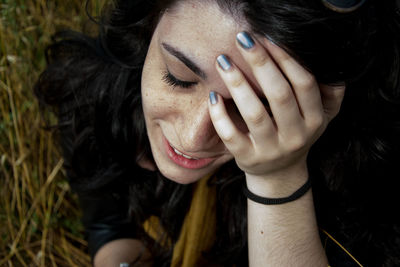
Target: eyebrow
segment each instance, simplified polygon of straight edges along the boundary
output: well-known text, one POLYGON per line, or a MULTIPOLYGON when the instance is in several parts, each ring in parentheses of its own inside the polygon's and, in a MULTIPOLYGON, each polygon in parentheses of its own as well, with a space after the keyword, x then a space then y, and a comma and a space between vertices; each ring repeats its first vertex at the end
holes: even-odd
POLYGON ((163 42, 162 45, 169 53, 177 58, 188 67, 192 71, 203 79, 207 79, 207 76, 203 70, 194 62, 190 59, 183 53, 170 45, 163 42))

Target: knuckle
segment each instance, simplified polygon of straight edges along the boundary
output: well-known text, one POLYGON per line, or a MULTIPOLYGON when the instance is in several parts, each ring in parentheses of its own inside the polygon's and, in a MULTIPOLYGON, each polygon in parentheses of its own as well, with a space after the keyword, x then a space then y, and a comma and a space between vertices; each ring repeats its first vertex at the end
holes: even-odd
POLYGON ((249 123, 253 124, 254 125, 261 125, 265 120, 265 113, 261 112, 253 112, 247 116, 248 118, 249 123))
POLYGON ((231 132, 227 133, 222 134, 224 135, 220 135, 220 138, 224 141, 222 142, 227 143, 229 144, 233 143, 235 138, 234 139, 234 134, 231 132))
POLYGON ((228 83, 231 87, 236 88, 241 86, 244 82, 245 81, 243 75, 242 75, 238 72, 234 72, 236 73, 232 73, 232 74, 227 80, 228 83))
POLYGON ((263 52, 264 53, 257 53, 253 54, 252 61, 251 63, 256 67, 258 67, 266 65, 270 60, 270 58, 267 53, 263 52))
POLYGON ((279 87, 276 91, 275 89, 273 95, 272 93, 272 98, 273 98, 275 102, 282 105, 287 104, 291 102, 292 93, 291 92, 288 88, 283 88, 279 89, 279 87))
POLYGON ((293 60, 293 58, 286 53, 279 53, 278 58, 278 60, 282 62, 282 64, 292 64, 293 60))
POLYGON ((313 88, 315 81, 314 77, 309 73, 306 74, 302 76, 304 77, 299 78, 296 84, 297 86, 298 87, 303 90, 307 90, 313 88))
POLYGON ((231 82, 231 86, 234 88, 240 87, 243 83, 244 82, 243 78, 237 78, 239 79, 235 79, 231 82))

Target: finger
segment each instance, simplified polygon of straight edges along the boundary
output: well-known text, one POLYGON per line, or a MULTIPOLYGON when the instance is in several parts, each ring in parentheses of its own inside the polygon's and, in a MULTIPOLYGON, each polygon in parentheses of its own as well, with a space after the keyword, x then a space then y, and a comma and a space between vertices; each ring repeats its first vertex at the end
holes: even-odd
POLYGON ((297 102, 290 85, 274 61, 264 47, 246 33, 242 32, 237 35, 237 45, 243 57, 249 64, 257 81, 268 100, 270 105, 271 111, 274 117, 280 135, 289 135, 294 131, 292 130, 302 126, 303 120, 297 102))
POLYGON ((235 157, 243 154, 248 151, 249 147, 252 147, 249 139, 246 135, 239 131, 232 121, 227 112, 221 96, 212 90, 210 93, 210 101, 208 101, 210 117, 216 131, 219 136, 226 147, 235 157))
POLYGON ((284 50, 265 38, 263 42, 272 57, 291 84, 295 96, 300 110, 304 119, 306 120, 319 120, 322 114, 323 108, 319 87, 313 75, 309 72, 284 50))
POLYGON ((328 123, 331 120, 339 113, 340 109, 345 93, 345 85, 330 86, 326 85, 320 85, 321 95, 324 111, 328 119, 328 123))
POLYGON ((254 141, 260 145, 271 135, 276 133, 275 127, 264 105, 248 82, 243 74, 235 64, 231 62, 228 57, 224 55, 220 55, 217 59, 216 67, 221 77, 225 83, 241 115, 247 126, 254 141))

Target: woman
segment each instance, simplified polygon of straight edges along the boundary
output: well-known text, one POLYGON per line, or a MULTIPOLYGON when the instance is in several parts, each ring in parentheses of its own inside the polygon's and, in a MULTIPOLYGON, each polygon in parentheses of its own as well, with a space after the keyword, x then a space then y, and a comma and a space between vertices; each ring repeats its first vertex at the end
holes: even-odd
POLYGON ((117 266, 121 262, 160 266, 206 266, 214 264, 230 266, 358 266, 394 266, 400 264, 400 229, 395 214, 399 204, 394 185, 397 175, 396 157, 399 150, 400 15, 395 1, 307 1, 251 1, 233 0, 197 1, 140 1, 120 0, 99 23, 100 32, 95 38, 76 33, 58 33, 56 42, 48 50, 49 64, 36 85, 36 92, 43 105, 53 107, 59 119, 58 126, 70 183, 81 199, 90 250, 95 266, 117 266))

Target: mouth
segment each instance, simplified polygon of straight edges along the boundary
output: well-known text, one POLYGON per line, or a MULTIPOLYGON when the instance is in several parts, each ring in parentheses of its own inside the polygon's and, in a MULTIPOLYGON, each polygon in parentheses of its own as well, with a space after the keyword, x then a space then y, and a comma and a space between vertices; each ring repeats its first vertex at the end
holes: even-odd
POLYGON ((218 158, 217 157, 207 158, 198 158, 187 155, 184 153, 178 150, 171 145, 164 135, 163 136, 163 143, 166 153, 171 160, 176 164, 182 167, 189 169, 200 169, 205 167, 209 165, 214 161, 218 158))
POLYGON ((173 149, 175 153, 188 159, 199 160, 200 158, 191 157, 181 152, 175 148, 170 144, 169 144, 173 149))

